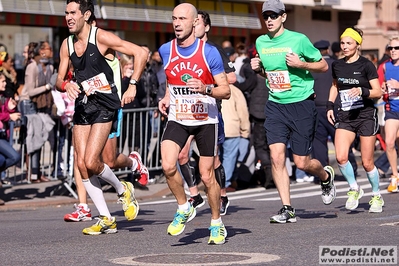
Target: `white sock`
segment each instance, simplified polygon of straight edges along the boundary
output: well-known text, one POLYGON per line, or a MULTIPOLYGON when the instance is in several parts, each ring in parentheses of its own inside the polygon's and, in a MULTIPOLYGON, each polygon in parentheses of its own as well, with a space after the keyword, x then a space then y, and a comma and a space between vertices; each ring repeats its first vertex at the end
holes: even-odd
POLYGON ((138 164, 137 160, 134 159, 129 157, 132 161, 132 168, 131 166, 132 171, 135 171, 137 169, 138 165, 138 164))
POLYGON ((211 224, 221 224, 222 222, 222 220, 220 216, 219 218, 215 220, 213 219, 211 219, 211 224))
POLYGON ((88 194, 92 200, 98 211, 101 216, 105 216, 109 219, 111 219, 111 215, 109 211, 102 191, 100 182, 99 181, 98 176, 94 175, 88 179, 84 179, 82 180, 85 188, 88 194))
POLYGON ((178 205, 178 209, 186 212, 189 211, 190 207, 189 203, 188 202, 187 200, 186 203, 182 205, 178 205))
POLYGON ((350 184, 350 188, 358 191, 359 189, 359 184, 358 186, 357 182, 350 184))
POLYGON ((376 191, 378 192, 372 192, 372 196, 380 196, 381 197, 380 191, 376 191))
POLYGON ((89 209, 87 204, 85 203, 79 203, 79 206, 82 206, 84 210, 88 211, 89 209))
POLYGON ((105 165, 104 163, 104 168, 102 172, 99 175, 99 177, 111 185, 115 188, 118 195, 120 195, 124 193, 125 189, 124 185, 123 185, 113 172, 106 163, 105 165))

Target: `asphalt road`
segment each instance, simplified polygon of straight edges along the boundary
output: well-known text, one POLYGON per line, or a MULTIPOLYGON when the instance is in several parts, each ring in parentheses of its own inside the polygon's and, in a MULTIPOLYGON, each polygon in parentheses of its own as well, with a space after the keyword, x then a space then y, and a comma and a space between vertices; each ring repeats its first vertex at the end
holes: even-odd
POLYGON ((71 211, 71 206, 50 206, 33 209, 0 212, 0 265, 86 265, 90 264, 101 265, 288 265, 319 265, 319 246, 397 246, 399 241, 399 231, 398 194, 387 194, 385 189, 388 183, 387 179, 382 179, 381 188, 385 202, 384 212, 377 214, 368 212, 371 189, 365 176, 358 180, 365 192, 357 210, 352 212, 345 210, 347 184, 343 181, 336 181, 338 192, 337 198, 330 206, 322 205, 319 186, 307 183, 296 184, 292 185, 292 205, 296 208, 298 219, 297 223, 287 224, 269 224, 269 217, 277 213, 281 206, 277 191, 273 189, 265 190, 261 188, 243 190, 228 194, 231 202, 227 215, 222 218, 228 231, 228 237, 225 245, 213 246, 206 245, 209 236, 210 212, 207 204, 198 210, 196 218, 187 225, 185 231, 180 236, 170 236, 166 234, 167 227, 173 218, 177 206, 172 198, 141 202, 139 215, 136 220, 129 222, 125 220, 120 204, 109 203, 110 211, 118 219, 118 234, 91 236, 85 236, 80 232, 84 227, 90 226, 93 222, 67 223, 62 220, 64 214, 71 211))

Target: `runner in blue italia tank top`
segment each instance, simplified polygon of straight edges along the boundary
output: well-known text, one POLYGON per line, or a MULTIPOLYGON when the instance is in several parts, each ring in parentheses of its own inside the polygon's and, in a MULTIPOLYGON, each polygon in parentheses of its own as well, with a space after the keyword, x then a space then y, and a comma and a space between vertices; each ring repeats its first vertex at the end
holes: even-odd
POLYGON ((102 159, 101 154, 108 137, 117 110, 122 106, 133 101, 136 94, 136 88, 135 84, 139 78, 145 66, 148 53, 135 44, 122 40, 114 34, 91 26, 94 19, 94 5, 92 0, 66 0, 65 19, 70 32, 74 36, 64 39, 60 49, 60 59, 59 72, 56 85, 60 91, 65 92, 71 100, 75 100, 75 106, 73 140, 78 168, 83 180, 84 187, 98 210, 99 214, 99 219, 97 223, 82 230, 84 234, 97 235, 104 233, 117 233, 115 217, 111 216, 102 192, 99 177, 114 186, 124 204, 125 216, 134 219, 138 210, 133 203, 133 187, 129 183, 122 184, 109 167, 102 159), (135 71, 131 79, 131 84, 120 100, 116 88, 112 66, 115 62, 115 50, 135 57, 134 67, 135 71), (63 80, 67 74, 69 60, 71 60, 75 73, 76 83, 63 80), (74 52, 69 53, 68 45, 74 52))
POLYGON ((388 47, 390 53, 391 59, 382 65, 384 72, 384 83, 382 87, 384 91, 384 101, 386 102, 385 109, 385 131, 386 153, 388 160, 392 170, 391 182, 387 189, 390 192, 398 192, 398 179, 399 181, 397 166, 398 166, 397 161, 398 157, 395 145, 399 128, 399 37, 395 36, 390 39, 388 47))
POLYGON ((379 84, 377 71, 373 63, 360 55, 360 46, 362 42, 362 31, 356 28, 347 28, 342 34, 340 40, 341 48, 345 57, 332 63, 332 67, 333 83, 331 88, 327 105, 327 117, 330 123, 336 126, 335 143, 336 157, 340 171, 349 183, 350 189, 348 193, 348 198, 346 202, 346 209, 353 210, 357 208, 359 203, 359 199, 363 196, 363 191, 356 182, 354 171, 348 159, 348 151, 357 134, 360 136, 362 165, 366 172, 370 183, 372 187, 372 197, 369 203, 370 207, 369 212, 382 212, 382 208, 384 203, 379 191, 379 174, 377 169, 374 164, 374 154, 376 135, 379 126, 378 124, 377 109, 375 108, 373 99, 379 99, 382 95, 382 91, 379 84), (339 106, 336 119, 334 116, 334 103, 337 97, 339 97, 339 106))
POLYGON ((328 65, 319 52, 305 35, 285 29, 283 24, 287 18, 284 4, 279 0, 269 0, 264 2, 262 9, 263 18, 268 32, 256 39, 256 49, 259 55, 251 60, 251 68, 266 78, 266 84, 269 89, 269 100, 266 105, 265 111, 266 117, 265 126, 267 138, 270 148, 273 178, 279 193, 283 206, 278 213, 270 218, 270 223, 277 223, 296 222, 295 209, 291 207, 290 192, 290 182, 285 163, 286 145, 289 141, 293 154, 294 162, 298 168, 315 176, 319 176, 321 180, 322 196, 323 204, 331 204, 335 198, 336 192, 334 184, 334 172, 332 166, 323 167, 319 161, 310 157, 317 121, 317 111, 314 101, 313 78, 310 72, 324 72, 328 69, 328 65))

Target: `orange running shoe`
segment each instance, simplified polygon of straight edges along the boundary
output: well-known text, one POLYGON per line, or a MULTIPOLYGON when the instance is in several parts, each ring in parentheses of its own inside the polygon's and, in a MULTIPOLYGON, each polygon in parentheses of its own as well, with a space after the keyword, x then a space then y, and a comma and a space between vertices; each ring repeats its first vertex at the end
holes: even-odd
POLYGON ((388 192, 398 192, 398 177, 392 175, 390 179, 390 183, 387 189, 388 192))

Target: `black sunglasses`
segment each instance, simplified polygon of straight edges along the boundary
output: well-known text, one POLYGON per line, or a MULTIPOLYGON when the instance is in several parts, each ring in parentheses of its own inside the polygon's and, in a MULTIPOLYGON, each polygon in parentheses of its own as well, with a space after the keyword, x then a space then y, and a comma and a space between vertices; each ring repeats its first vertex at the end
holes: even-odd
POLYGON ((391 47, 393 46, 388 46, 388 50, 391 51, 394 49, 395 50, 399 51, 399 46, 395 46, 391 47))
POLYGON ((269 16, 272 20, 275 20, 280 16, 283 14, 277 13, 273 13, 269 14, 263 13, 262 15, 264 20, 268 20, 269 16))

